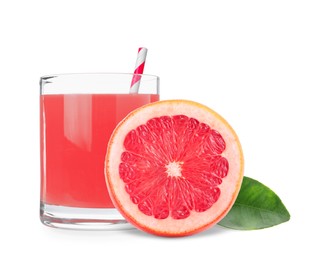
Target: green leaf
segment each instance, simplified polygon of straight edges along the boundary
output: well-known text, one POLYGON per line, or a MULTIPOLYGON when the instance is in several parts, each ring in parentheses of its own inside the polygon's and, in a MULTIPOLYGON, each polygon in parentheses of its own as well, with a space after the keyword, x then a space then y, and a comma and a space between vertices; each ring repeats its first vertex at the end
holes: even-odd
POLYGON ((245 230, 261 229, 273 226, 287 221, 290 219, 290 215, 280 198, 269 188, 254 179, 248 177, 244 177, 240 191, 234 205, 228 213, 218 224, 225 227, 234 229, 245 230))

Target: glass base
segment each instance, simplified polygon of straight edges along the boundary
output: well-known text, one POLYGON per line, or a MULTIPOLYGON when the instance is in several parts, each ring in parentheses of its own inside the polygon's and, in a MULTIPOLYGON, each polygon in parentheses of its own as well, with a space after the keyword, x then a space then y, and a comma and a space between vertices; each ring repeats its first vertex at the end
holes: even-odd
POLYGON ((59 228, 79 230, 114 230, 131 229, 134 227, 127 222, 119 212, 114 208, 83 208, 73 207, 59 206, 47 204, 40 202, 40 218, 42 223, 50 227, 59 228))

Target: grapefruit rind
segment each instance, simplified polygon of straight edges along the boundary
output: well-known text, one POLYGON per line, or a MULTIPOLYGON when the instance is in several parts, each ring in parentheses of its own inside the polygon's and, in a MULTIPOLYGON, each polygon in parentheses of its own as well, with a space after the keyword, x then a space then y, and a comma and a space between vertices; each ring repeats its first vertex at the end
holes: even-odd
POLYGON ((234 203, 240 189, 243 177, 244 162, 242 149, 237 135, 230 125, 221 116, 211 109, 201 104, 192 101, 184 100, 166 100, 152 103, 139 108, 128 114, 118 125, 115 129, 109 141, 108 146, 105 164, 105 175, 108 191, 115 206, 125 218, 128 221, 139 229, 156 235, 167 236, 182 236, 194 234, 204 230, 219 222, 227 213, 231 208, 234 203), (185 115, 208 125, 213 129, 219 132, 223 138, 226 144, 226 148, 222 155, 228 160, 229 166, 229 170, 227 176, 222 181, 219 187, 221 191, 221 195, 211 208, 203 212, 198 212, 192 211, 189 217, 177 220, 170 217, 161 220, 144 214, 139 210, 137 205, 132 202, 129 195, 125 189, 125 184, 119 175, 119 165, 121 162, 121 155, 124 151, 123 143, 126 136, 131 130, 145 123, 152 118, 164 116, 174 116, 176 115, 185 115))

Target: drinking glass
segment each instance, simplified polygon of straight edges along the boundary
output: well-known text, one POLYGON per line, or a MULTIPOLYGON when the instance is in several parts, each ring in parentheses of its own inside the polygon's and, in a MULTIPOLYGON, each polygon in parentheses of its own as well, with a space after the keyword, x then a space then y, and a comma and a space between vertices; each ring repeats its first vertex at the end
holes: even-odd
POLYGON ((54 227, 73 229, 103 230, 112 229, 122 229, 131 227, 115 208, 110 198, 106 187, 104 171, 104 164, 107 144, 112 132, 117 124, 131 111, 143 105, 159 100, 159 77, 151 75, 142 75, 122 73, 95 73, 93 74, 68 74, 52 75, 41 77, 40 86, 40 149, 41 171, 40 208, 40 218, 43 224, 54 227), (141 78, 138 93, 130 93, 130 85, 134 78, 141 78))

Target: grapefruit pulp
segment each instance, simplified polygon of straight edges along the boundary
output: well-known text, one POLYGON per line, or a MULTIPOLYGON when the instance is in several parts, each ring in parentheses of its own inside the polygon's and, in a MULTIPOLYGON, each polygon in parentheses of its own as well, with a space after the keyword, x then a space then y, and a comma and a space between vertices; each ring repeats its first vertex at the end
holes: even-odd
POLYGON ((243 176, 243 155, 240 143, 236 134, 230 125, 219 115, 208 107, 192 101, 182 100, 166 100, 152 103, 137 109, 126 116, 115 129, 108 144, 105 166, 105 174, 108 191, 115 206, 128 221, 141 230, 157 235, 166 236, 182 236, 194 234, 209 228, 221 220, 231 208, 239 192, 243 176))

